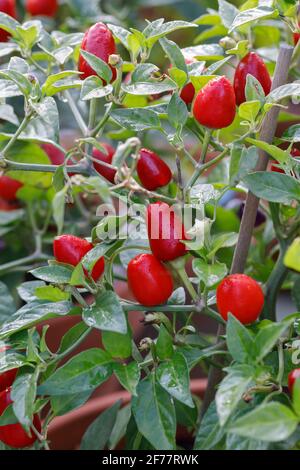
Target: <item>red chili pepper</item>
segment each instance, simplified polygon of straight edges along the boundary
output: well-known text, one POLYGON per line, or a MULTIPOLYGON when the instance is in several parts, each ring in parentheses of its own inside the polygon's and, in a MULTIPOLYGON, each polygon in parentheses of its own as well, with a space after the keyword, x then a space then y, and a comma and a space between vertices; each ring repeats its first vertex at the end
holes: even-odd
POLYGON ((291 394, 292 394, 293 388, 296 380, 299 379, 300 379, 300 368, 297 368, 290 372, 288 376, 288 387, 291 394))
POLYGON ((4 175, 3 175, 1 176, 0 177, 0 197, 7 201, 11 202, 16 201, 17 197, 17 192, 23 185, 24 184, 8 176, 4 175))
POLYGON ((234 89, 236 97, 237 106, 246 101, 245 90, 247 74, 252 74, 260 83, 266 95, 270 93, 272 81, 267 68, 263 60, 254 52, 250 52, 241 60, 236 69, 234 79, 234 89))
POLYGON ((14 202, 9 202, 1 198, 0 199, 0 211, 7 212, 13 211, 19 209, 20 207, 20 205, 18 203, 14 202))
MULTIPOLYGON (((186 85, 185 85, 181 91, 180 96, 183 101, 188 105, 191 104, 194 98, 195 94, 195 89, 194 85, 191 82, 186 85)), ((196 59, 192 57, 192 58, 187 57, 186 59, 185 57, 185 61, 187 65, 196 62, 196 59)))
POLYGON ((234 120, 236 112, 236 103, 234 90, 229 80, 225 76, 221 76, 209 81, 198 93, 193 106, 193 114, 196 120, 203 126, 213 129, 220 129, 229 126, 234 120))
POLYGON ((26 8, 27 12, 31 14, 33 16, 43 16, 54 17, 58 9, 58 1, 56 0, 27 0, 26 3, 26 8))
POLYGON ((166 303, 173 290, 173 282, 171 274, 163 264, 154 256, 150 254, 141 254, 133 258, 128 265, 128 271, 127 269, 129 287, 130 287, 137 301, 143 305, 148 306, 153 306, 166 303))
POLYGON ((219 285, 216 292, 217 300, 217 305, 219 312, 225 321, 227 321, 228 315, 230 313, 236 317, 241 323, 246 324, 252 323, 257 320, 262 310, 264 303, 264 294, 259 284, 255 280, 248 276, 243 274, 234 274, 226 277, 219 285))
MULTIPOLYGON (((297 148, 293 147, 290 153, 290 154, 293 158, 300 157, 300 152, 297 148)), ((276 172, 285 174, 283 173, 285 173, 283 169, 279 167, 274 164, 272 164, 270 170, 276 172)), ((270 161, 273 163, 278 163, 274 160, 270 161)))
MULTIPOLYGON (((93 248, 93 244, 84 239, 82 239, 73 235, 62 235, 54 239, 53 245, 54 255, 57 261, 63 263, 69 264, 73 266, 77 266, 83 257, 93 248)), ((93 268, 91 274, 94 281, 96 281, 100 278, 104 271, 104 259, 102 256, 96 263, 93 268)), ((87 275, 87 272, 84 268, 84 270, 87 275)))
POLYGON ((16 377, 18 370, 19 369, 12 369, 0 374, 0 392, 1 392, 12 385, 16 377))
MULTIPOLYGON (((94 158, 105 163, 112 164, 112 160, 115 152, 115 149, 110 145, 106 143, 102 143, 101 145, 106 149, 107 153, 102 152, 98 149, 94 147, 92 154, 93 158, 94 158)), ((116 170, 112 169, 100 164, 93 162, 94 167, 99 174, 109 181, 114 184, 114 179, 116 174, 116 170)))
MULTIPOLYGON (((89 29, 86 32, 82 42, 81 49, 94 55, 101 59, 108 64, 109 56, 116 53, 116 47, 114 39, 112 34, 105 24, 98 22, 89 29)), ((80 55, 78 67, 79 72, 83 73, 79 76, 83 80, 91 76, 97 75, 91 66, 85 60, 82 55, 80 55)), ((114 81, 116 77, 116 72, 115 68, 111 67, 112 73, 113 74, 112 81, 114 81)))
POLYGON ((187 248, 181 240, 187 240, 182 222, 173 209, 167 204, 163 202, 157 202, 149 205, 147 209, 147 221, 148 235, 152 252, 160 261, 171 261, 186 254, 187 248))
MULTIPOLYGON (((32 446, 36 441, 37 437, 32 430, 31 435, 27 434, 21 424, 17 423, 18 424, 11 424, 3 426, 0 426, 0 441, 7 445, 11 447, 20 449, 32 446)), ((5 411, 7 407, 13 403, 11 396, 11 387, 10 387, 0 393, 0 416, 5 411)), ((33 424, 35 429, 39 432, 41 432, 41 422, 39 417, 36 413, 33 418, 33 424)))
POLYGON ((62 165, 64 162, 65 156, 63 152, 54 145, 49 143, 50 144, 46 143, 47 144, 42 144, 41 147, 47 155, 53 165, 62 165))
MULTIPOLYGON (((300 38, 300 31, 296 31, 298 32, 293 33, 293 39, 295 47, 297 45, 300 38)), ((298 24, 298 30, 300 27, 300 21, 298 24)))
MULTIPOLYGON (((6 14, 12 16, 10 17, 16 18, 16 9, 15 0, 0 0, 0 12, 6 13, 6 14)), ((10 34, 6 31, 2 29, 0 29, 0 42, 7 42, 10 36, 10 34)))
POLYGON ((164 186, 168 184, 172 178, 172 172, 168 166, 156 153, 151 150, 143 148, 140 152, 138 161, 137 166, 137 173, 139 177, 142 184, 146 189, 151 191, 164 186))

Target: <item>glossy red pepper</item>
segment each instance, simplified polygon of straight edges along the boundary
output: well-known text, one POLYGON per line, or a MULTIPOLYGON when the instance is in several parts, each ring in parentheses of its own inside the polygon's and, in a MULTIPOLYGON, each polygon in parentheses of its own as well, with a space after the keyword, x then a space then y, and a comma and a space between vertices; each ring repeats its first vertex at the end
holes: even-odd
POLYGON ((64 162, 65 157, 64 152, 59 149, 54 145, 49 143, 45 143, 47 144, 42 144, 41 147, 47 155, 53 165, 62 165, 64 162))
POLYGON ((241 60, 236 69, 234 79, 234 89, 236 97, 237 106, 246 101, 245 90, 247 74, 252 74, 260 83, 266 95, 270 92, 272 83, 270 75, 266 66, 263 60, 254 52, 250 52, 241 60))
MULTIPOLYGON (((295 47, 297 45, 300 38, 300 31, 295 32, 293 34, 293 39, 295 47)), ((298 24, 298 28, 300 28, 300 21, 298 24)))
POLYGON ((198 93, 195 99, 193 107, 193 114, 196 120, 202 125, 211 129, 219 129, 227 127, 233 122, 236 112, 236 103, 234 90, 229 80, 224 76, 220 76, 209 81, 198 93))
POLYGON ((291 394, 292 394, 294 385, 296 380, 300 379, 300 368, 298 368, 291 371, 288 376, 288 387, 291 394))
MULTIPOLYGON (((1 441, 8 446, 20 449, 33 446, 32 445, 36 442, 37 438, 33 431, 28 435, 27 433, 21 425, 22 424, 16 423, 18 424, 11 424, 3 426, 0 426, 0 441, 1 441)), ((0 393, 0 416, 4 412, 7 407, 13 403, 11 396, 11 387, 10 387, 0 393)), ((33 418, 33 424, 35 428, 38 432, 41 432, 41 422, 39 417, 36 413, 33 418)))
MULTIPOLYGON (((81 45, 81 49, 98 57, 108 64, 109 55, 116 54, 116 47, 114 39, 112 34, 105 24, 98 22, 90 28, 86 32, 81 45)), ((79 76, 83 80, 91 76, 98 75, 89 64, 85 60, 82 55, 80 55, 78 67, 79 72, 83 73, 79 76)), ((116 77, 116 72, 115 68, 111 67, 112 73, 113 74, 112 81, 114 81, 116 77)))
POLYGON ((153 306, 166 303, 173 291, 173 282, 171 274, 167 269, 156 257, 151 254, 141 254, 133 258, 128 265, 127 273, 129 286, 131 289, 136 300, 143 305, 148 306, 153 306))
MULTIPOLYGON (((93 248, 93 244, 84 239, 77 237, 73 235, 63 235, 55 238, 53 244, 53 248, 55 259, 59 262, 69 264, 73 266, 77 266, 83 257, 93 248)), ((104 271, 104 259, 102 256, 96 263, 93 268, 91 274, 94 281, 98 281, 104 271)))
POLYGON ((252 278, 244 274, 234 274, 226 277, 219 285, 216 293, 218 311, 226 322, 227 320, 229 312, 236 317, 241 323, 246 324, 252 323, 257 320, 262 310, 264 303, 264 294, 259 284, 252 278))
POLYGON ((187 248, 181 240, 185 240, 187 239, 182 222, 175 212, 174 209, 167 204, 161 201, 150 204, 147 209, 147 223, 148 235, 151 249, 154 255, 161 261, 171 261, 186 254, 187 248))
POLYGON ((20 208, 20 205, 15 202, 9 202, 1 198, 0 199, 0 211, 7 212, 8 212, 16 210, 20 208))
POLYGON ((23 185, 24 184, 6 175, 1 175, 0 178, 0 197, 7 201, 11 202, 16 201, 17 197, 17 192, 23 185))
MULTIPOLYGON (((93 158, 94 158, 105 163, 112 164, 112 160, 115 152, 115 150, 111 145, 106 143, 102 143, 101 145, 105 148, 107 153, 102 152, 98 149, 94 147, 92 154, 93 158)), ((95 162, 93 162, 94 167, 99 174, 109 181, 114 184, 114 179, 116 174, 116 170, 109 168, 95 162)))
MULTIPOLYGON (((10 17, 16 18, 16 9, 15 0, 0 0, 0 12, 6 13, 6 14, 12 16, 10 17)), ((6 31, 2 29, 0 29, 0 42, 7 42, 10 36, 10 34, 6 31)))
MULTIPOLYGON (((191 82, 186 85, 185 85, 181 91, 180 96, 183 101, 188 105, 191 104, 194 98, 195 94, 195 90, 194 86, 191 82)), ((196 60, 195 58, 188 58, 189 57, 185 58, 186 65, 188 65, 197 61, 196 60)))
POLYGON ((145 188, 151 191, 166 185, 171 181, 172 177, 172 172, 168 166, 156 153, 151 150, 143 148, 140 152, 138 161, 137 166, 137 173, 142 184, 145 188))
MULTIPOLYGON (((300 150, 296 149, 298 148, 293 147, 290 153, 290 154, 293 158, 300 157, 300 150)), ((270 170, 276 172, 281 173, 285 173, 284 170, 275 164, 272 164, 270 170)), ((272 163, 278 163, 274 160, 272 160, 272 163)))
POLYGON ((43 16, 54 17, 58 9, 58 0, 26 0, 26 11, 32 15, 33 16, 43 16))
POLYGON ((19 369, 12 369, 10 370, 5 372, 1 374, 0 375, 0 392, 1 392, 12 385, 16 377, 18 370, 19 369))

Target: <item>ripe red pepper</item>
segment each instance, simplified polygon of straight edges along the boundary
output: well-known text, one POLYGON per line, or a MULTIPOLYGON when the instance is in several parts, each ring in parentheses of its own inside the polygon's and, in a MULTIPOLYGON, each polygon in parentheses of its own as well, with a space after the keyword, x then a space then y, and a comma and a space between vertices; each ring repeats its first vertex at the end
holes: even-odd
MULTIPOLYGON (((114 39, 112 34, 105 24, 98 22, 90 28, 86 32, 81 45, 81 49, 96 56, 101 59, 108 64, 109 56, 116 53, 116 47, 114 39)), ((84 56, 80 55, 78 66, 78 70, 83 73, 79 77, 83 80, 91 76, 97 75, 95 71, 90 66, 83 57, 84 56)), ((114 81, 116 77, 116 72, 115 68, 111 67, 112 73, 113 74, 112 81, 114 81)))
MULTIPOLYGON (((111 145, 106 143, 102 143, 101 145, 105 148, 107 153, 102 152, 98 149, 94 147, 92 154, 93 158, 94 158, 105 163, 112 164, 112 160, 115 152, 115 150, 111 145)), ((93 162, 93 165, 97 172, 113 184, 114 184, 114 179, 116 174, 116 170, 112 169, 100 164, 93 162)))
MULTIPOLYGON (((183 101, 188 105, 191 104, 194 98, 195 94, 195 90, 194 86, 191 82, 186 85, 185 85, 181 91, 180 96, 183 101)), ((192 58, 187 57, 186 59, 185 57, 185 61, 187 65, 192 63, 196 62, 196 59, 192 57, 192 58)))
POLYGON ((12 369, 0 374, 0 392, 1 392, 12 385, 16 377, 18 370, 19 369, 12 369))
POLYGON ((32 15, 33 16, 43 16, 54 17, 58 9, 58 1, 56 0, 27 0, 26 3, 26 11, 32 15))
POLYGON ((63 152, 54 145, 49 143, 45 143, 47 144, 42 144, 41 147, 47 155, 53 165, 62 165, 64 162, 65 156, 63 152))
POLYGON ((246 324, 252 323, 257 320, 262 310, 264 303, 264 294, 259 284, 255 280, 248 276, 243 274, 234 274, 226 277, 219 285, 216 292, 217 300, 217 305, 219 312, 225 321, 227 321, 228 315, 230 313, 236 317, 241 323, 246 324))
MULTIPOLYGON (((0 441, 7 445, 11 447, 20 449, 33 446, 32 445, 36 442, 37 438, 33 431, 31 432, 31 436, 27 434, 27 433, 19 423, 15 424, 11 424, 3 426, 0 426, 0 441)), ((11 387, 10 387, 0 393, 0 416, 4 412, 7 407, 13 403, 11 396, 11 387)), ((41 431, 41 422, 39 417, 36 413, 33 418, 33 424, 36 430, 39 432, 41 431)))
POLYGON ((186 254, 187 248, 181 240, 187 240, 182 222, 173 209, 167 204, 163 202, 157 202, 149 205, 147 209, 147 221, 148 235, 152 252, 160 261, 171 261, 186 254))
POLYGON ((260 83, 266 95, 270 93, 272 81, 266 66, 263 60, 254 52, 250 52, 241 60, 236 69, 234 79, 234 89, 236 97, 237 106, 246 101, 245 90, 247 74, 252 74, 260 83))
MULTIPOLYGON (((16 18, 16 9, 15 0, 0 0, 0 11, 7 14, 14 18, 16 18)), ((6 31, 2 29, 0 29, 0 42, 7 42, 10 36, 10 34, 6 31)))
POLYGON ((229 80, 225 76, 221 76, 209 81, 198 93, 194 102, 193 109, 193 114, 196 120, 203 126, 213 129, 220 129, 229 126, 234 120, 236 112, 236 103, 234 90, 229 80))
POLYGON ((0 211, 7 212, 13 211, 18 209, 19 208, 20 208, 19 204, 18 204, 14 202, 9 202, 1 198, 0 199, 0 211))
MULTIPOLYGON (((77 266, 83 257, 93 248, 93 244, 84 239, 82 239, 73 235, 63 235, 55 238, 53 243, 53 247, 55 259, 59 262, 69 264, 73 266, 77 266)), ((96 263, 93 268, 91 274, 92 277, 95 282, 100 278, 104 271, 104 259, 102 256, 96 263)), ((85 271, 86 275, 88 273, 85 271)))
MULTIPOLYGON (((300 150, 294 147, 291 151, 290 154, 293 158, 300 157, 300 150)), ((271 168, 271 171, 282 173, 285 173, 283 169, 273 164, 272 163, 270 170, 271 168)), ((274 159, 272 162, 276 162, 274 159)))
MULTIPOLYGON (((293 39, 295 47, 297 45, 300 38, 300 31, 295 32, 293 34, 293 39)), ((298 28, 300 28, 300 21, 298 24, 298 28)))
POLYGON ((172 173, 170 169, 166 163, 154 152, 148 149, 144 148, 140 150, 139 157, 137 165, 137 173, 139 177, 142 184, 146 189, 151 191, 164 186, 168 184, 172 178, 172 173))
POLYGON ((288 376, 288 387, 291 394, 292 394, 294 384, 297 379, 300 379, 300 368, 297 368, 290 372, 288 376))
POLYGON ((129 286, 131 289, 136 300, 143 305, 148 306, 153 306, 166 303, 173 291, 173 281, 171 275, 167 269, 156 257, 151 254, 141 254, 133 258, 128 265, 127 273, 129 286))
POLYGON ((17 197, 17 192, 23 185, 24 184, 10 177, 5 175, 1 175, 0 178, 0 197, 7 201, 11 202, 16 201, 17 197))

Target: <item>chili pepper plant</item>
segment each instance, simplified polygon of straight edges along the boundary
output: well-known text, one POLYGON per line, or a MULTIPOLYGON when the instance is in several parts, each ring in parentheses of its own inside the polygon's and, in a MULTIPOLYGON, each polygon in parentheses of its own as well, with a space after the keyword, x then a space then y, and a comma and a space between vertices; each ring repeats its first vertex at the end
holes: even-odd
POLYGON ((131 396, 130 406, 116 403, 92 423, 83 436, 81 449, 115 448, 121 440, 128 449, 178 449, 177 429, 185 426, 195 449, 300 449, 300 377, 299 368, 300 276, 300 124, 289 125, 300 96, 298 1, 289 0, 257 1, 234 4, 224 0, 193 21, 155 19, 137 27, 108 15, 78 32, 79 22, 65 21, 59 31, 53 26, 63 6, 56 2, 25 1, 26 17, 22 23, 13 0, 0 2, 1 54, 0 85, 0 170, 1 299, 0 308, 0 440, 2 448, 52 448, 47 434, 53 420, 85 405, 94 391, 113 375, 131 396), (47 343, 47 320, 77 315, 81 319, 62 338, 59 348, 53 352, 47 343), (67 108, 69 121, 79 134, 66 151, 59 139, 62 114, 67 108), (75 350, 94 328, 101 332, 101 345, 73 355, 75 350), (140 311, 148 333, 140 343, 136 341, 129 320, 140 311), (282 288, 293 298, 294 308, 285 318, 275 305, 282 288), (208 377, 206 394, 202 401, 190 392, 191 377, 208 377), (126 282, 135 300, 119 297, 115 288, 118 281, 126 282), (284 133, 276 133, 278 122, 286 122, 284 133), (213 326, 210 335, 205 327, 208 321, 213 326), (18 290, 10 288, 13 275, 18 290), (181 42, 187 36, 192 38, 188 45, 181 42), (158 53, 163 61, 155 62, 158 53))

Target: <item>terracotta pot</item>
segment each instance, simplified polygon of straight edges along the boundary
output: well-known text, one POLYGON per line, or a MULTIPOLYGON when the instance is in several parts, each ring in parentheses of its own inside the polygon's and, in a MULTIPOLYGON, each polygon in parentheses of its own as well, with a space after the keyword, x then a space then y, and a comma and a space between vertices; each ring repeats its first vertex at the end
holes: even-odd
MULTIPOLYGON (((54 419, 49 428, 48 436, 50 443, 51 450, 74 450, 78 449, 83 435, 90 424, 104 411, 113 405, 116 401, 121 400, 124 406, 130 402, 131 397, 129 393, 125 391, 118 391, 105 396, 94 398, 81 407, 63 416, 54 419)), ((206 379, 191 380, 191 389, 192 393, 202 399, 205 392, 207 381, 206 379)), ((178 429, 178 439, 183 442, 190 438, 185 429, 178 429)))

